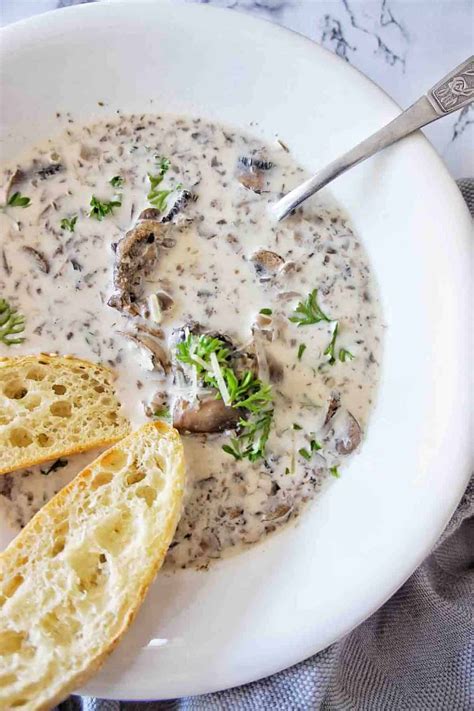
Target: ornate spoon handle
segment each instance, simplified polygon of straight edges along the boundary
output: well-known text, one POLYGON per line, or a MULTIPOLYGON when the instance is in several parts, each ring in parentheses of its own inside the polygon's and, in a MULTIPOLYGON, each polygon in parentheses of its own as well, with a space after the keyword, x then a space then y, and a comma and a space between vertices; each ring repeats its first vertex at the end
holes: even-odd
POLYGON ((474 100, 474 55, 452 71, 416 102, 388 124, 339 158, 334 161, 271 206, 272 215, 279 221, 285 218, 288 214, 305 200, 347 170, 416 130, 450 113, 462 109, 474 100))

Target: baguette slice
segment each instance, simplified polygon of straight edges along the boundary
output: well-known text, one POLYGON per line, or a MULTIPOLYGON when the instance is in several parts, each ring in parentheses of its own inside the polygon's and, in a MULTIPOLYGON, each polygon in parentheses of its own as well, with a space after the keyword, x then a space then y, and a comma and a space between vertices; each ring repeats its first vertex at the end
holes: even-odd
POLYGON ((0 556, 0 709, 30 711, 50 708, 88 678, 101 664, 130 624, 162 563, 180 517, 184 478, 183 448, 178 433, 167 424, 156 422, 145 425, 104 453, 47 503, 0 556))
POLYGON ((17 469, 115 442, 128 434, 129 428, 127 421, 119 412, 120 405, 115 395, 112 383, 114 373, 100 365, 72 357, 36 355, 0 359, 0 475, 17 469))

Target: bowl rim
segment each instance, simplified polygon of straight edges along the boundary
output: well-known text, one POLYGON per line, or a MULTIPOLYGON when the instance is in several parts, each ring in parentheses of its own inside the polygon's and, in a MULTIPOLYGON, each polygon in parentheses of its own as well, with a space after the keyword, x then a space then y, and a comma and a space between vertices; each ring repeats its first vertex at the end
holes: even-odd
MULTIPOLYGON (((376 611, 397 591, 426 557, 454 512, 471 474, 467 473, 463 479, 459 476, 456 499, 446 511, 437 528, 437 532, 432 534, 430 543, 420 550, 416 562, 401 580, 397 579, 389 590, 385 590, 377 605, 367 610, 356 620, 337 633, 337 636, 323 645, 308 646, 303 649, 293 650, 293 654, 287 653, 285 663, 275 665, 274 661, 270 661, 265 665, 260 665, 258 673, 250 677, 247 672, 240 676, 234 676, 230 686, 235 686, 260 679, 300 662, 347 634, 376 611)), ((257 25, 260 23, 267 26, 267 32, 274 32, 277 36, 293 35, 312 52, 316 49, 324 54, 333 61, 355 73, 368 82, 396 109, 400 110, 398 104, 376 83, 355 67, 303 34, 279 25, 264 18, 257 18, 244 13, 236 14, 257 25)), ((14 38, 18 32, 43 27, 54 14, 56 22, 58 16, 71 16, 75 12, 79 18, 81 14, 103 13, 105 9, 111 10, 115 3, 90 3, 62 8, 21 20, 2 28, 1 32, 14 38)), ((181 3, 177 6, 172 0, 162 0, 158 5, 178 7, 181 12, 189 8, 213 15, 228 13, 228 8, 217 8, 213 6, 181 3)), ((420 138, 436 157, 440 176, 447 183, 454 184, 454 180, 440 157, 436 152, 427 138, 422 133, 420 138)), ((116 4, 137 8, 138 5, 151 6, 150 0, 115 0, 116 4)), ((214 688, 206 685, 205 690, 187 691, 185 694, 211 692, 229 688, 229 684, 216 681, 214 688)), ((469 214, 466 206, 463 201, 464 208, 456 207, 456 209, 464 209, 464 218, 469 214)), ((128 697, 138 700, 147 700, 139 695, 128 697)))

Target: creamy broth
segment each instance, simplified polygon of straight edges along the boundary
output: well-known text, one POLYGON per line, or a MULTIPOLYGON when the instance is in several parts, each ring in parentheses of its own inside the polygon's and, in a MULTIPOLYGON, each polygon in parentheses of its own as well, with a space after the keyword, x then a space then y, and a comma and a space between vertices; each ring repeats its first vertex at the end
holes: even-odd
MULTIPOLYGON (((326 197, 311 201, 281 224, 271 222, 267 205, 307 177, 281 143, 271 145, 203 120, 151 115, 119 117, 84 127, 71 122, 63 135, 31 150, 3 170, 3 205, 16 191, 31 199, 28 207, 6 206, 1 213, 0 295, 26 317, 24 342, 10 347, 0 342, 0 355, 45 352, 70 353, 109 365, 117 373, 117 390, 127 416, 135 425, 154 417, 164 404, 169 408, 190 384, 176 376, 176 369, 155 369, 149 353, 123 333, 134 333, 138 323, 147 328, 176 365, 173 347, 179 333, 187 336, 197 322, 201 333, 222 334, 236 348, 255 355, 260 379, 271 384, 274 414, 264 456, 256 461, 238 460, 222 449, 237 433, 183 434, 188 476, 184 513, 167 559, 169 567, 204 566, 230 549, 255 542, 296 516, 329 475, 342 475, 353 439, 365 433, 378 379, 382 328, 377 291, 366 254, 346 215, 326 197), (166 228, 166 243, 160 246, 157 262, 144 279, 144 292, 170 297, 157 314, 130 315, 110 306, 116 246, 149 205, 149 173, 156 176, 162 156, 171 161, 158 189, 170 190, 162 216, 178 204, 166 228), (320 309, 328 319, 302 326, 288 319, 315 288, 320 309), (100 221, 89 216, 92 195, 104 202, 120 202, 100 221), (78 216, 71 232, 60 221, 78 216), (271 251, 278 264, 267 262, 271 251), (265 260, 257 254, 266 249, 265 260)), ((87 453, 48 473, 48 465, 0 477, 3 505, 15 526, 20 526, 97 453, 87 453)))

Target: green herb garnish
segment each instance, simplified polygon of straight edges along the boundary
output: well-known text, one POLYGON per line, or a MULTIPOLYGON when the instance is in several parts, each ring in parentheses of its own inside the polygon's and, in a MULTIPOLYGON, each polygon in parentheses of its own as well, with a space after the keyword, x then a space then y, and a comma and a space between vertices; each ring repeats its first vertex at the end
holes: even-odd
POLYGON ((170 167, 170 162, 168 158, 156 156, 159 160, 158 167, 158 173, 155 175, 148 173, 148 178, 150 182, 150 189, 147 195, 147 198, 150 203, 161 212, 162 212, 166 209, 167 199, 170 194, 174 191, 174 189, 166 190, 159 190, 158 188, 170 167))
POLYGON ((75 226, 78 218, 77 214, 69 219, 67 218, 63 218, 60 223, 61 229, 66 230, 71 232, 71 233, 75 231, 75 226))
POLYGON ((340 361, 345 363, 347 359, 352 360, 355 356, 349 351, 347 349, 341 348, 338 355, 340 361))
POLYGON ((264 383, 249 370, 240 376, 233 371, 231 359, 231 350, 227 344, 219 338, 206 335, 189 334, 186 339, 177 345, 176 352, 178 360, 193 367, 199 380, 216 390, 218 398, 222 397, 227 405, 246 412, 238 421, 238 436, 231 439, 229 444, 223 446, 224 451, 239 460, 246 458, 253 462, 264 456, 265 448, 268 439, 273 416, 273 403, 271 386, 264 383))
POLYGON ((311 453, 312 452, 318 451, 322 449, 322 445, 318 442, 316 440, 312 439, 310 442, 311 453))
POLYGON ((323 354, 329 356, 329 361, 328 361, 330 365, 334 365, 336 361, 335 352, 335 345, 338 332, 338 323, 336 320, 332 336, 330 341, 323 354))
POLYGON ((263 315, 268 315, 268 316, 272 315, 272 309, 270 308, 263 308, 258 312, 263 315))
POLYGON ((296 431, 302 430, 302 427, 298 424, 293 422, 292 429, 296 431))
POLYGON ((112 177, 109 181, 110 185, 115 188, 119 188, 122 187, 124 183, 124 178, 119 175, 112 177))
POLYGON ((298 360, 301 360, 305 350, 306 350, 307 346, 305 345, 307 344, 301 343, 298 348, 297 356, 298 360))
POLYGON ((292 317, 289 318, 290 321, 295 323, 299 326, 309 325, 318 323, 322 321, 330 322, 331 320, 322 310, 318 304, 317 299, 318 290, 314 289, 304 302, 299 302, 292 317))
POLYGON ((308 461, 311 459, 311 454, 307 449, 303 448, 302 448, 298 450, 298 452, 302 457, 308 461))
POLYGON ((17 335, 24 331, 25 325, 25 317, 12 308, 6 300, 0 297, 0 341, 8 346, 21 343, 24 341, 24 337, 17 335))
POLYGON ((63 468, 68 465, 68 460, 60 458, 54 462, 51 466, 44 470, 40 470, 42 475, 48 475, 53 472, 59 469, 63 468))
POLYGON ((91 209, 89 213, 89 217, 102 221, 108 214, 112 214, 115 207, 120 207, 122 203, 118 196, 111 201, 107 202, 103 202, 98 199, 93 195, 90 202, 91 209))
POLYGON ((17 207, 21 207, 25 208, 25 207, 29 206, 31 201, 29 197, 21 195, 21 192, 14 192, 8 200, 7 203, 8 206, 17 207))
POLYGON ((334 466, 329 469, 329 470, 332 476, 337 477, 335 478, 340 478, 340 475, 339 470, 337 466, 334 466))
POLYGON ((154 412, 154 416, 159 419, 169 420, 171 416, 171 414, 169 408, 164 406, 164 407, 159 408, 154 412))

